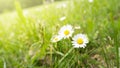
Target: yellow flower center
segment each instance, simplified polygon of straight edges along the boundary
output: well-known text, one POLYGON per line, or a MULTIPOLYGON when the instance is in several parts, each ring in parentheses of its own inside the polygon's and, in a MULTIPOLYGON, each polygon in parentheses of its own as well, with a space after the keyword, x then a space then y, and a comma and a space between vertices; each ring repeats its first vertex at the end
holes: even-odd
POLYGON ((70 33, 69 30, 65 30, 64 33, 66 35, 68 35, 70 33))
POLYGON ((77 41, 78 44, 83 44, 83 42, 84 42, 82 38, 78 38, 77 41))

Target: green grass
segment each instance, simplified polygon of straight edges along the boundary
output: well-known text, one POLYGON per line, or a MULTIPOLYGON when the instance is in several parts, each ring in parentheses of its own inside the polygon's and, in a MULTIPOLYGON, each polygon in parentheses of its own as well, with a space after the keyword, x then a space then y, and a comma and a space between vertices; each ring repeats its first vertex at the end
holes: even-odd
POLYGON ((47 5, 38 6, 22 10, 19 4, 20 3, 15 2, 16 12, 6 13, 0 15, 0 68, 112 68, 116 67, 119 68, 120 66, 120 54, 119 50, 120 40, 120 1, 118 0, 94 0, 94 2, 90 3, 86 0, 68 0, 70 1, 66 1, 54 3, 47 5), (70 24, 74 26, 80 26, 81 28, 80 30, 76 30, 76 33, 82 33, 87 34, 89 39, 89 43, 86 48, 73 49, 71 43, 69 39, 62 40, 56 43, 51 43, 50 39, 53 35, 57 33, 62 26, 68 24, 70 24), (66 16, 66 18, 64 21, 60 21, 59 19, 64 16, 66 16), (60 5, 65 5, 61 8, 60 5))

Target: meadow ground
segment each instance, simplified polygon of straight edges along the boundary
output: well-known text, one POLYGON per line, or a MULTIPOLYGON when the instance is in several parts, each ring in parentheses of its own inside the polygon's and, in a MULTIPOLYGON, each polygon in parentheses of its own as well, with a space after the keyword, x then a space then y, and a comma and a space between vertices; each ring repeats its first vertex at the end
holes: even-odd
POLYGON ((120 0, 93 0, 93 2, 89 2, 88 0, 67 0, 69 1, 56 2, 51 4, 39 6, 34 7, 22 10, 18 2, 15 2, 15 6, 16 10, 15 12, 9 12, 1 14, 0 15, 0 68, 120 68, 120 0), (82 33, 87 35, 89 40, 89 42, 85 48, 73 48, 73 46, 70 38, 66 39, 63 39, 55 43, 51 43, 51 37, 58 33, 58 32, 62 26, 66 25, 67 24, 71 25, 75 28, 76 28, 80 27, 80 29, 76 29, 74 32, 73 36, 77 34, 78 33, 82 33))

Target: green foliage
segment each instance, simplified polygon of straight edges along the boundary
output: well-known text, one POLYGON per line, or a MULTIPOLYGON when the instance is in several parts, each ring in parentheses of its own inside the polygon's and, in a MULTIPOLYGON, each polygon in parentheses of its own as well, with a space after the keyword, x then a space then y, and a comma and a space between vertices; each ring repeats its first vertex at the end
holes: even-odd
POLYGON ((68 0, 70 1, 57 2, 52 4, 40 6, 38 6, 28 9, 22 10, 20 5, 16 0, 15 4, 16 12, 3 14, 0 15, 0 56, 1 54, 0 61, 0 67, 9 68, 112 68, 116 67, 119 68, 120 64, 120 45, 119 47, 120 41, 119 43, 120 37, 120 22, 119 24, 120 18, 120 9, 119 11, 120 5, 119 6, 120 2, 119 0, 95 0, 91 3, 86 0, 68 0), (72 48, 71 42, 70 39, 68 39, 62 40, 56 43, 51 43, 51 39, 52 35, 57 34, 58 31, 61 27, 62 26, 67 24, 69 24, 73 25, 73 27, 79 26, 82 28, 75 31, 77 33, 83 33, 88 35, 89 39, 89 43, 86 48, 82 48, 76 49, 72 48), (59 19, 63 17, 66 17, 66 19, 62 21, 59 19))

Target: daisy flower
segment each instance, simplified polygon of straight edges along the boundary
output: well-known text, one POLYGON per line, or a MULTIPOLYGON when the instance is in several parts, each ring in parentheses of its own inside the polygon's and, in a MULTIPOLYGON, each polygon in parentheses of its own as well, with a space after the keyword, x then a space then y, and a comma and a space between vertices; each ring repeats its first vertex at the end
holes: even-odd
POLYGON ((60 41, 62 38, 60 35, 56 35, 52 37, 51 40, 53 43, 60 41))
POLYGON ((70 25, 66 25, 62 27, 61 28, 58 33, 60 35, 65 39, 66 38, 67 38, 71 37, 74 31, 72 26, 70 25))
POLYGON ((84 34, 79 34, 75 35, 72 39, 74 40, 72 42, 74 46, 74 48, 85 48, 87 43, 89 42, 87 36, 84 34))

